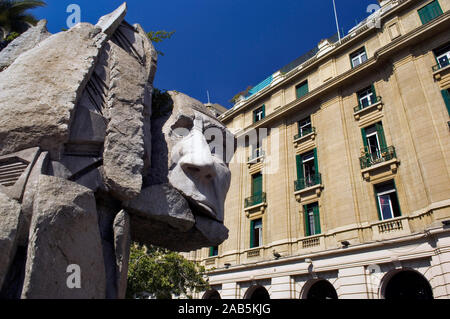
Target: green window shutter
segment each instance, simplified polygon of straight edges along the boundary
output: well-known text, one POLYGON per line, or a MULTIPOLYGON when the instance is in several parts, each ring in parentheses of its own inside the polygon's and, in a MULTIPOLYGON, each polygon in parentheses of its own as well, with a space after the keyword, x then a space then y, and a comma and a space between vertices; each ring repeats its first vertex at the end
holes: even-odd
POLYGON ((252 193, 254 196, 262 193, 262 175, 260 174, 255 174, 257 175, 253 175, 252 192, 252 193))
POLYGON ((297 168, 297 180, 299 180, 304 178, 303 167, 302 159, 302 155, 298 155, 296 156, 297 168))
POLYGON ((255 224, 253 220, 250 223, 250 248, 254 248, 254 224, 255 224))
POLYGON ((375 124, 377 133, 379 139, 380 145, 380 147, 382 150, 387 148, 386 140, 385 137, 383 127, 381 123, 382 122, 375 124))
POLYGON ((317 148, 315 148, 314 151, 314 158, 315 170, 317 176, 319 173, 318 163, 317 148))
POLYGON ((363 140, 364 148, 365 151, 368 152, 368 144, 367 139, 366 132, 365 128, 362 128, 361 131, 363 140))
POLYGON ((375 199, 378 215, 380 221, 382 220, 381 211, 379 203, 377 191, 375 189, 375 199))
POLYGON ((418 11, 422 24, 425 24, 443 14, 443 12, 437 0, 436 0, 419 10, 418 11))
POLYGON ((262 118, 265 118, 265 105, 263 105, 262 108, 262 113, 263 111, 262 118))
POLYGON ((377 98, 377 94, 374 86, 372 83, 371 87, 373 95, 372 98, 372 102, 373 104, 376 103, 377 98))
POLYGON ((318 204, 316 205, 315 205, 313 209, 314 211, 314 217, 315 229, 315 233, 316 235, 321 233, 320 221, 320 217, 319 208, 318 204))
POLYGON ((304 208, 305 222, 305 236, 310 236, 311 232, 310 233, 310 228, 308 216, 308 205, 304 205, 303 208, 304 208))
POLYGON ((446 105, 447 110, 449 114, 450 117, 450 89, 446 89, 448 90, 443 90, 441 91, 444 101, 446 105))
POLYGON ((211 246, 209 250, 209 257, 212 257, 214 254, 214 247, 211 246))
POLYGON ((297 94, 297 98, 300 98, 304 96, 309 93, 309 91, 308 82, 307 81, 297 87, 296 92, 297 94))
POLYGON ((395 195, 397 198, 398 207, 400 215, 401 216, 403 216, 401 209, 400 202, 398 197, 398 193, 395 181, 393 181, 394 186, 395 190, 395 195))

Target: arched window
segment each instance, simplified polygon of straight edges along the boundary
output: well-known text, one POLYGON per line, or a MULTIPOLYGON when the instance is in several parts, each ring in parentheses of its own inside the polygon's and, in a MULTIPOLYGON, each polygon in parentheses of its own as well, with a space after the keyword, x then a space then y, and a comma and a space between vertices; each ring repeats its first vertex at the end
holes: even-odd
POLYGON ((428 300, 433 299, 432 289, 429 283, 425 277, 416 271, 410 270, 402 270, 389 277, 382 290, 384 298, 388 300, 428 300))
POLYGON ((270 300, 270 296, 267 290, 262 286, 251 286, 247 291, 244 297, 244 299, 253 300, 270 300))
POLYGON ((306 290, 304 298, 306 299, 315 300, 331 300, 338 299, 338 297, 335 289, 331 283, 326 280, 316 280, 311 282, 308 284, 307 282, 306 290))
POLYGON ((221 299, 221 297, 218 291, 214 289, 209 289, 211 290, 206 291, 202 298, 202 299, 209 300, 217 300, 221 299))

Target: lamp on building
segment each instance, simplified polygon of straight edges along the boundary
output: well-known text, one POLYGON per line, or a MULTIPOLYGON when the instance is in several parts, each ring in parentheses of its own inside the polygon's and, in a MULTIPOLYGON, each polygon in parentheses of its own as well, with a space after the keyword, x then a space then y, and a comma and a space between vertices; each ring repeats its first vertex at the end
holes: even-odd
POLYGON ((224 265, 226 269, 229 269, 231 265, 230 263, 225 263, 224 265))
POLYGON ((348 241, 341 241, 342 246, 343 248, 347 248, 350 244, 350 242, 348 241))
POLYGON ((310 258, 306 258, 305 260, 305 264, 306 263, 312 264, 312 260, 310 258))

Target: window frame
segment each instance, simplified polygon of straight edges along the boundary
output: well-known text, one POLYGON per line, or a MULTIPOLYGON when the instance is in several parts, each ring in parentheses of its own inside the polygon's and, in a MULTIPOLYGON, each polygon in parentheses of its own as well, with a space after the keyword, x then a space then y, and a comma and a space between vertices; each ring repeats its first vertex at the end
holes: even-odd
POLYGON ((320 222, 320 213, 319 204, 318 202, 314 202, 306 205, 304 205, 304 211, 305 217, 304 215, 305 231, 305 237, 307 237, 319 235, 322 233, 320 222), (310 222, 312 217, 312 219, 313 223, 310 222))
POLYGON ((298 133, 300 137, 303 137, 312 132, 312 125, 311 116, 309 116, 299 121, 298 122, 298 133), (304 130, 305 127, 309 127, 309 132, 307 129, 305 133, 304 130))
POLYGON ((217 257, 219 254, 219 246, 210 246, 209 251, 209 257, 217 257))
POLYGON ((259 107, 253 111, 253 122, 255 123, 260 121, 264 119, 265 117, 265 105, 261 105, 263 106, 259 107))
POLYGON ((440 68, 442 68, 446 67, 450 65, 450 43, 447 44, 434 50, 433 51, 436 61, 440 68), (440 61, 439 59, 441 59, 445 57, 446 59, 446 65, 445 63, 440 61))
MULTIPOLYGON (((419 9, 417 11, 420 19, 422 23, 422 25, 424 25, 432 21, 437 18, 443 14, 443 11, 438 0, 433 0, 419 9), (430 7, 433 5, 437 5, 437 7, 432 9, 438 9, 437 11, 437 15, 433 16, 434 17, 429 16, 425 16, 425 9, 430 10, 430 7)), ((428 15, 431 12, 427 12, 428 15)))
POLYGON ((368 59, 367 50, 366 52, 365 46, 364 46, 350 54, 350 60, 352 69, 357 67, 365 63, 368 59), (354 61, 357 57, 358 58, 360 62, 356 65, 354 65, 354 61), (365 60, 363 61, 364 60, 360 57, 365 56, 365 60))
POLYGON ((297 99, 303 98, 305 96, 309 93, 309 84, 308 80, 306 80, 295 86, 296 96, 297 99), (299 93, 299 89, 301 88, 306 88, 306 92, 304 89, 305 92, 302 92, 301 96, 299 93))
POLYGON ((386 221, 395 218, 401 217, 402 215, 398 194, 398 193, 394 179, 383 183, 374 185, 374 191, 377 208, 379 220, 382 221, 386 221), (385 195, 389 195, 390 218, 386 218, 384 217, 382 205, 380 201, 381 196, 386 196, 385 195), (393 188, 385 190, 380 192, 376 189, 383 187, 387 188, 389 186, 393 188), (395 200, 397 204, 397 207, 394 207, 391 195, 395 196, 395 200))
POLYGON ((250 248, 257 248, 262 246, 263 244, 263 238, 262 234, 263 228, 263 223, 262 218, 258 218, 258 219, 251 220, 250 225, 250 248), (256 244, 256 237, 258 241, 257 246, 256 244))
POLYGON ((363 109, 375 104, 377 99, 377 96, 375 88, 373 84, 372 85, 361 90, 357 92, 358 103, 360 107, 360 109, 363 109), (366 106, 365 104, 361 101, 365 99, 367 99, 368 103, 366 106), (364 95, 361 95, 365 93, 369 93, 364 95))

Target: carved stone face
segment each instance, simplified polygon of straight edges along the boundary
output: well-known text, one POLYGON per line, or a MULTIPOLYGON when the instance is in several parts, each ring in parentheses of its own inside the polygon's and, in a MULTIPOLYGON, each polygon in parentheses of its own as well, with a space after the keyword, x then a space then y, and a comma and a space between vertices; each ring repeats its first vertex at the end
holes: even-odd
POLYGON ((170 92, 173 103, 173 112, 162 129, 168 148, 168 178, 169 184, 181 193, 189 202, 195 214, 203 215, 223 223, 225 198, 230 185, 231 174, 226 159, 226 152, 227 142, 235 137, 199 102, 181 93, 170 92))

